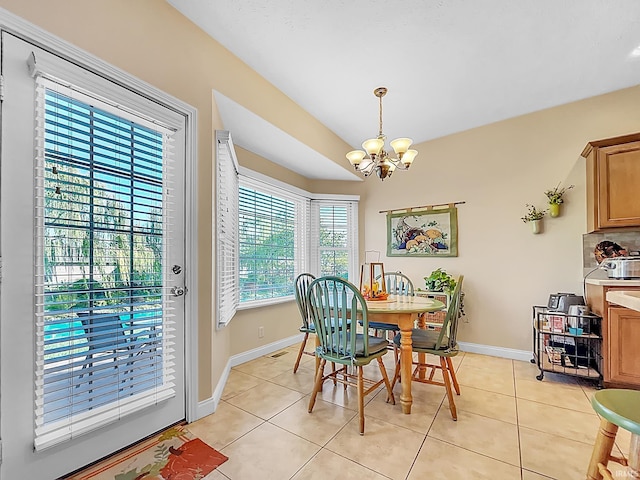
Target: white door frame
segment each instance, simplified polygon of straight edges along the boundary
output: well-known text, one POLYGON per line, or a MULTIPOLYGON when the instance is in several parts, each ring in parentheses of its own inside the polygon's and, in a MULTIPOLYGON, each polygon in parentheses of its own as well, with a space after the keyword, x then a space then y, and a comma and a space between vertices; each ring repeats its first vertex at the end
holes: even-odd
POLYGON ((79 48, 0 7, 0 30, 8 32, 51 53, 59 56, 108 80, 132 90, 148 98, 152 98, 168 108, 185 116, 186 123, 185 132, 186 141, 185 150, 185 258, 185 285, 189 289, 185 299, 185 389, 186 421, 191 422, 198 418, 198 331, 197 250, 197 109, 190 105, 79 48))

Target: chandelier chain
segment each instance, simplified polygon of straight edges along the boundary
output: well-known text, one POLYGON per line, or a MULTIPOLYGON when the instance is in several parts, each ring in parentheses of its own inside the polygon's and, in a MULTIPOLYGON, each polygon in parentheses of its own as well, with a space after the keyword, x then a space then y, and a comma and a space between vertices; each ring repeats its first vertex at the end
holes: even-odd
POLYGON ((383 95, 379 96, 379 137, 383 137, 383 126, 382 128, 383 122, 382 102, 382 96, 383 95))

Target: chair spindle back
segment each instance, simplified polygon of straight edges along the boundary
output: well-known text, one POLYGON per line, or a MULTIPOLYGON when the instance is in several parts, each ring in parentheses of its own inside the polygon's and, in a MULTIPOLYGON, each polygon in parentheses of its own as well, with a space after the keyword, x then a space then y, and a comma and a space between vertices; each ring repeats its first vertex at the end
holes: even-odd
POLYGON ((315 279, 309 287, 308 297, 311 314, 323 353, 338 358, 353 358, 356 351, 356 338, 361 338, 363 342, 363 356, 369 356, 368 334, 368 314, 366 302, 356 286, 341 278, 333 276, 328 276, 315 279), (364 335, 357 335, 356 329, 357 323, 356 318, 362 322, 364 335))
POLYGON ((311 315, 309 306, 307 293, 310 284, 316 277, 309 273, 302 273, 295 279, 295 296, 297 305, 302 319, 303 327, 307 329, 309 328, 311 315))

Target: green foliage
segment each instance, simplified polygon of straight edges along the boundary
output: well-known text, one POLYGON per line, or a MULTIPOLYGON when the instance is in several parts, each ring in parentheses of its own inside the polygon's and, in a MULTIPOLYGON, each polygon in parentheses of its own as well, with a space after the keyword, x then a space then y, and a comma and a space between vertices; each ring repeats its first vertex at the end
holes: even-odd
POLYGON ((548 199, 548 204, 560 204, 564 202, 563 197, 564 193, 568 190, 574 188, 574 184, 569 186, 560 188, 560 182, 558 185, 552 189, 548 190, 544 192, 548 199))
POLYGON ((525 204, 528 208, 527 213, 520 219, 526 223, 530 221, 539 220, 543 218, 546 214, 548 210, 537 210, 536 206, 529 204, 525 204))
POLYGON ((456 284, 456 280, 450 275, 440 268, 439 268, 434 271, 428 277, 424 277, 427 291, 445 292, 450 293, 455 289, 456 284))

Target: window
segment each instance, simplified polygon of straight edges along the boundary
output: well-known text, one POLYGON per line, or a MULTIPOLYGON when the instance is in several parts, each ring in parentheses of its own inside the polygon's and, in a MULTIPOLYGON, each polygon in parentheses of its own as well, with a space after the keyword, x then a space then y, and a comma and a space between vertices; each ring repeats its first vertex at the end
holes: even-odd
POLYGON ((239 191, 238 226, 239 252, 239 304, 247 304, 291 297, 294 295, 294 278, 304 270, 304 233, 306 229, 306 217, 305 212, 307 200, 300 196, 257 180, 242 176, 240 180, 239 191))
POLYGON ((358 248, 357 221, 358 197, 342 195, 320 195, 312 194, 257 173, 238 167, 229 132, 219 130, 216 135, 218 145, 217 160, 217 204, 216 208, 218 328, 227 325, 238 307, 249 308, 294 299, 294 279, 301 272, 310 272, 316 275, 337 275, 354 281, 357 276, 358 248), (236 219, 235 230, 231 224, 232 219, 236 219))
POLYGON ((311 251, 313 252, 311 270, 318 276, 332 275, 353 281, 357 276, 357 225, 355 221, 357 217, 357 202, 348 201, 311 200, 312 222, 311 251))

